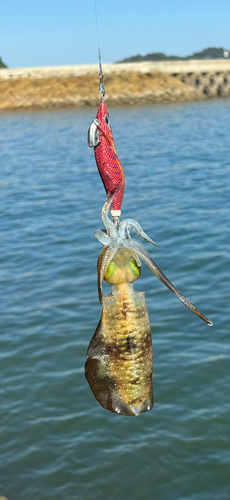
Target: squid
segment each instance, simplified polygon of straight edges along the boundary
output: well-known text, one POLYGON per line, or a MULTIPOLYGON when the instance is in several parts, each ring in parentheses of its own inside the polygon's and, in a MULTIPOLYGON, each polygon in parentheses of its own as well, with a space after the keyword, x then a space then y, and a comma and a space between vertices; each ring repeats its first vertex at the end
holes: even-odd
POLYGON ((88 348, 85 369, 86 378, 97 400, 104 408, 116 413, 128 416, 136 416, 149 410, 153 407, 152 373, 152 362, 153 356, 150 326, 144 293, 135 291, 133 284, 141 275, 141 259, 145 263, 156 277, 177 296, 181 302, 211 327, 212 322, 203 315, 170 281, 159 268, 141 242, 131 237, 130 230, 134 231, 137 236, 154 245, 158 246, 143 230, 139 223, 132 219, 126 219, 116 224, 109 218, 109 212, 115 194, 108 196, 102 211, 102 219, 106 229, 94 231, 96 238, 104 245, 98 260, 97 270, 98 278, 98 290, 99 300, 102 305, 101 318, 88 348), (112 286, 110 293, 103 298, 103 280, 112 286))

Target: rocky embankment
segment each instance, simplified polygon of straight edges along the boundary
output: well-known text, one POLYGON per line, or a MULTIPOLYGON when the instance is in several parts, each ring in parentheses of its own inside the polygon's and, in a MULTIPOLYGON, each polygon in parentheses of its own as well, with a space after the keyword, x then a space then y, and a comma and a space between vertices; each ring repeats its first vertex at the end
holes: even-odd
MULTIPOLYGON (((79 66, 52 68, 6 69, 0 69, 0 110, 31 109, 43 109, 73 107, 97 106, 100 100, 99 89, 98 66, 79 66)), ((119 105, 176 102, 205 99, 207 96, 197 88, 181 80, 178 76, 173 76, 169 73, 156 71, 152 63, 104 65, 104 80, 106 91, 106 97, 108 105, 119 105)))

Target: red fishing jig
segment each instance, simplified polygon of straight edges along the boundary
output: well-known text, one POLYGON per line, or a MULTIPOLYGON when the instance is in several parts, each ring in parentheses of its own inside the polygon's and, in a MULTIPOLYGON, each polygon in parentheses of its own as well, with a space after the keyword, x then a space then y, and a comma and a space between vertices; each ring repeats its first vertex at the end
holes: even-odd
POLYGON ((116 192, 111 209, 111 215, 114 217, 119 217, 121 213, 121 206, 124 193, 125 183, 125 177, 123 169, 117 154, 115 146, 107 108, 105 98, 105 90, 103 82, 103 75, 101 63, 100 48, 99 51, 99 70, 100 84, 101 102, 95 119, 90 126, 88 132, 88 145, 94 148, 95 157, 98 169, 108 197, 116 192))

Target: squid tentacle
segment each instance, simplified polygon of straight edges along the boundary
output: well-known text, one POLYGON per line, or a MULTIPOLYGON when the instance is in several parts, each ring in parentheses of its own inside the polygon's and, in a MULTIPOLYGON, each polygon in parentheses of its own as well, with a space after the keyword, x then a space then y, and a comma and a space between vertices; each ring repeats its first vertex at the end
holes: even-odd
POLYGON ((102 303, 103 295, 103 281, 105 273, 105 268, 111 248, 109 246, 103 248, 101 253, 98 259, 97 269, 98 275, 98 291, 99 299, 100 303, 102 303))
POLYGON ((121 222, 119 230, 121 231, 121 236, 125 237, 124 231, 127 230, 132 229, 137 235, 138 236, 142 238, 146 241, 150 243, 159 248, 159 244, 158 246, 143 230, 141 226, 136 220, 130 219, 125 219, 121 222))
POLYGON ((131 238, 130 237, 129 243, 128 243, 124 246, 129 249, 133 257, 136 261, 138 266, 141 267, 142 264, 140 259, 135 249, 130 246, 130 242, 131 238))
POLYGON ((193 312, 210 326, 212 326, 213 323, 200 312, 190 301, 190 300, 185 297, 171 282, 164 274, 153 260, 143 245, 139 242, 135 240, 131 240, 130 245, 143 260, 149 268, 161 282, 171 290, 178 298, 181 302, 193 312))
POLYGON ((106 228, 107 232, 108 235, 115 239, 118 237, 118 231, 116 228, 115 224, 110 220, 109 215, 109 211, 113 201, 120 187, 120 183, 115 191, 109 196, 107 198, 102 210, 102 220, 106 228))
POLYGON ((95 237, 105 246, 111 246, 112 244, 112 240, 107 234, 104 230, 96 230, 94 233, 95 237))
POLYGON ((109 210, 111 206, 115 193, 114 194, 114 195, 107 198, 102 210, 102 220, 104 224, 107 231, 108 236, 112 237, 114 239, 118 238, 117 237, 117 230, 113 222, 110 220, 109 215, 109 210))
POLYGON ((98 262, 98 291, 99 299, 100 303, 102 303, 103 295, 103 280, 109 265, 118 249, 117 247, 104 247, 99 257, 98 262))

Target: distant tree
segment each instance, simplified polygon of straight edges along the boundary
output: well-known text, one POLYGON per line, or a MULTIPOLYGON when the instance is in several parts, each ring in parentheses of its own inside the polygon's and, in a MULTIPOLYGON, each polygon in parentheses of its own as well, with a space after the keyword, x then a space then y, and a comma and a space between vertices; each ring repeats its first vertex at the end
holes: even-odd
POLYGON ((0 59, 0 68, 7 68, 7 67, 4 62, 3 63, 1 56, 0 59))
POLYGON ((202 51, 197 53, 193 53, 192 55, 187 57, 187 59, 217 59, 224 58, 224 49, 222 48, 216 48, 212 47, 214 48, 209 48, 205 49, 202 51))
POLYGON ((130 57, 116 62, 120 63, 131 62, 156 61, 169 61, 184 60, 207 59, 218 59, 226 57, 224 54, 225 49, 221 48, 207 48, 200 52, 194 53, 192 55, 185 57, 181 57, 173 55, 168 56, 163 53, 151 53, 143 56, 139 54, 135 56, 130 57))

